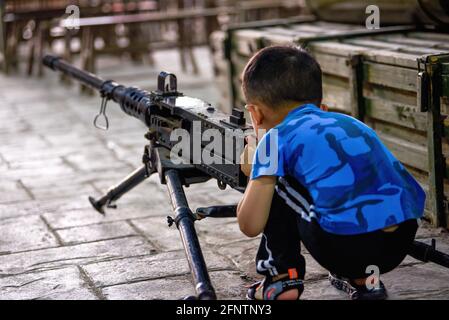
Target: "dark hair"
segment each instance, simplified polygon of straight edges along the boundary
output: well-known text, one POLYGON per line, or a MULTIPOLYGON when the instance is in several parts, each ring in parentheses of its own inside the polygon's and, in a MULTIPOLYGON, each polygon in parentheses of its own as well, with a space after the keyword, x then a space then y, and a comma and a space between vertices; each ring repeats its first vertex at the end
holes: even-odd
POLYGON ((271 46, 260 50, 250 59, 243 72, 243 77, 242 88, 247 102, 259 102, 270 107, 277 108, 293 102, 321 104, 322 95, 322 74, 321 69, 318 63, 311 55, 301 48, 292 46, 271 46))

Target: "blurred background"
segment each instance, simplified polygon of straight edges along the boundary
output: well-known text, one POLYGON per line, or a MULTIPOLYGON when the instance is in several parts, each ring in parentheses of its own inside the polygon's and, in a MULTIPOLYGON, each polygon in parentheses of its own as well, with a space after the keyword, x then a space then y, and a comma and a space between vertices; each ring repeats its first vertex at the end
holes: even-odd
POLYGON ((95 72, 97 60, 105 55, 113 55, 117 57, 126 57, 137 63, 154 64, 153 51, 175 47, 179 52, 179 57, 183 70, 191 69, 195 73, 199 72, 198 60, 192 52, 192 48, 207 45, 212 32, 233 23, 294 16, 304 13, 304 0, 248 0, 244 1, 226 0, 88 0, 73 1, 51 0, 0 1, 0 14, 3 18, 2 23, 2 46, 1 50, 3 70, 8 73, 17 70, 23 60, 27 74, 42 74, 42 69, 39 63, 43 51, 52 51, 70 60, 79 55, 83 67, 95 72), (75 28, 64 26, 64 19, 80 24, 75 28))

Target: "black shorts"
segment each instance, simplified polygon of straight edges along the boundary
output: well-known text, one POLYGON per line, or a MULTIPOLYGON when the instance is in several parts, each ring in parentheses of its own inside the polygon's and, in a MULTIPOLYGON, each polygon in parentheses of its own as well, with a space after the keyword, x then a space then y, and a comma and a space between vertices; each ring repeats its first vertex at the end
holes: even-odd
POLYGON ((309 222, 304 219, 294 210, 275 191, 269 216, 262 238, 256 259, 257 272, 266 276, 274 276, 278 274, 288 273, 291 268, 295 270, 300 278, 304 278, 305 272, 305 260, 300 251, 302 242, 312 256, 322 267, 340 276, 352 279, 367 278, 372 273, 367 268, 375 265, 382 274, 391 271, 401 263, 408 253, 415 237, 418 225, 416 220, 408 220, 400 224, 394 232, 386 232, 382 230, 356 235, 337 235, 324 231, 314 218, 309 222))

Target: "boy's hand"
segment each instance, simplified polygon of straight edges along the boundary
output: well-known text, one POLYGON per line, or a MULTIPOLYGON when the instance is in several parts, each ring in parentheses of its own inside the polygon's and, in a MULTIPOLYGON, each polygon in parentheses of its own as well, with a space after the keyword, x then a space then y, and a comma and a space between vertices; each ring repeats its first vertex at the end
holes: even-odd
POLYGON ((252 163, 253 159, 256 149, 257 144, 256 137, 254 136, 247 136, 246 139, 247 143, 242 154, 241 153, 240 160, 241 170, 246 176, 250 176, 252 168, 252 163))

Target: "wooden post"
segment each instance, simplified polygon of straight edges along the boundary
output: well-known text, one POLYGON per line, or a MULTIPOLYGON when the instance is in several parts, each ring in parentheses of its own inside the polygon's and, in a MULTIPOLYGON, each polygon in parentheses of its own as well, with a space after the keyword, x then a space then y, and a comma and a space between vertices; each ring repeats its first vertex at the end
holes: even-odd
POLYGON ((42 61, 46 44, 49 39, 50 25, 49 27, 50 22, 48 21, 41 21, 38 26, 37 31, 37 51, 38 71, 37 73, 38 77, 42 77, 44 72, 42 61))
POLYGON ((429 56, 425 62, 425 69, 430 77, 430 96, 429 107, 427 112, 428 134, 427 132, 428 146, 429 172, 429 200, 431 211, 433 212, 432 225, 447 227, 444 190, 445 162, 442 150, 442 134, 441 103, 441 66, 437 56, 429 56))
POLYGON ((3 17, 5 13, 5 1, 7 0, 0 0, 0 59, 1 57, 0 62, 1 70, 6 73, 7 73, 7 64, 6 45, 6 25, 3 17))
MULTIPOLYGON (((187 19, 183 18, 179 18, 177 21, 178 28, 179 40, 178 44, 180 49, 180 55, 181 67, 184 72, 188 71, 187 70, 187 58, 189 58, 192 68, 194 74, 198 74, 199 70, 193 53, 192 44, 193 31, 192 28, 191 23, 189 24, 187 19)), ((184 0, 178 0, 178 9, 185 9, 185 5, 184 0)))
POLYGON ((363 92, 363 56, 359 54, 355 54, 350 56, 347 62, 351 69, 349 76, 350 98, 351 106, 351 110, 352 116, 356 118, 361 121, 364 121, 365 111, 363 92))
MULTIPOLYGON (((80 59, 81 57, 81 67, 82 69, 90 72, 95 73, 95 63, 94 32, 93 33, 94 28, 85 26, 82 31, 81 48, 80 59)), ((93 90, 81 84, 80 87, 81 92, 91 95, 93 94, 93 90)))
MULTIPOLYGON (((178 45, 180 54, 180 58, 181 68, 183 72, 186 72, 187 70, 186 53, 186 49, 185 20, 181 18, 179 18, 178 20, 177 18, 178 34, 178 45)), ((178 0, 178 8, 180 9, 184 9, 184 1, 182 0, 178 0)))
POLYGON ((9 38, 6 38, 6 45, 5 52, 6 60, 5 67, 6 65, 5 73, 7 74, 13 69, 17 70, 19 61, 18 56, 18 47, 20 35, 20 28, 21 30, 20 22, 14 21, 10 23, 10 29, 8 33, 9 38))
MULTIPOLYGON (((206 40, 210 47, 211 44, 210 39, 210 35, 211 35, 213 31, 221 29, 220 28, 218 20, 218 15, 216 16, 212 16, 205 18, 206 38, 206 40)), ((204 3, 205 8, 215 8, 217 7, 216 2, 216 0, 205 0, 204 3)))
MULTIPOLYGON (((72 53, 71 48, 72 36, 73 30, 67 28, 65 29, 64 40, 64 51, 63 56, 64 60, 69 61, 67 62, 72 62, 72 53)), ((61 82, 70 85, 72 82, 71 78, 61 73, 60 78, 61 82)))
POLYGON ((36 44, 37 44, 39 24, 40 24, 39 20, 35 20, 35 27, 33 31, 32 38, 28 40, 28 65, 27 72, 28 76, 31 76, 33 72, 36 44))

